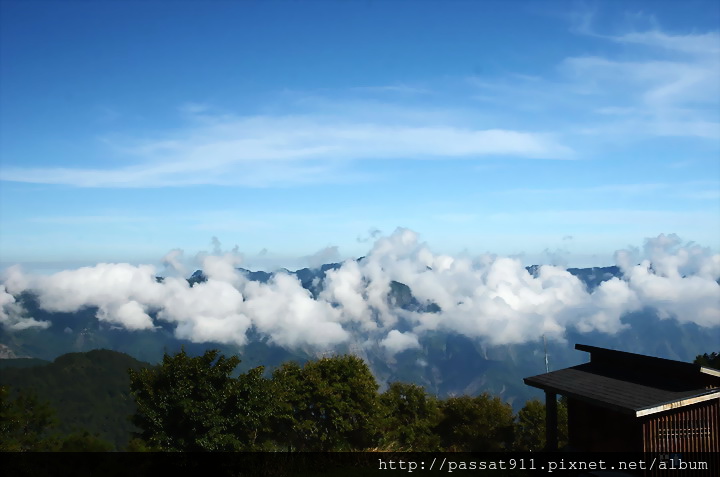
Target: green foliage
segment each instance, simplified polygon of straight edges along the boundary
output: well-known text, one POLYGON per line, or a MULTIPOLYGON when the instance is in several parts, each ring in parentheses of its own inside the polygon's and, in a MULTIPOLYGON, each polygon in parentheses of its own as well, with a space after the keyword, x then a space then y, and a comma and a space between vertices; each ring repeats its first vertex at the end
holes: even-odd
POLYGON ((256 447, 257 437, 265 428, 268 399, 262 392, 264 385, 261 368, 253 370, 236 380, 230 376, 241 360, 236 357, 225 358, 216 350, 206 351, 202 356, 191 357, 184 350, 172 356, 165 354, 161 365, 153 369, 130 370, 130 387, 137 404, 137 410, 131 421, 142 431, 137 435, 152 447, 168 451, 225 451, 250 450, 256 447))
POLYGON ((271 381, 263 377, 264 369, 262 366, 250 370, 246 373, 240 374, 237 379, 238 424, 235 428, 236 435, 242 443, 241 450, 267 450, 267 444, 273 433, 271 425, 273 418, 276 414, 278 404, 275 398, 271 381))
MULTIPOLYGON (((276 369, 271 379, 264 378, 264 368, 258 367, 233 377, 240 362, 237 357, 226 358, 215 349, 193 358, 183 350, 175 355, 165 354, 161 365, 150 367, 120 353, 99 350, 62 356, 51 364, 21 369, 0 369, 0 384, 9 381, 24 384, 12 396, 5 387, 0 390, 0 450, 104 451, 122 449, 133 452, 186 451, 292 450, 307 451, 362 450, 376 447, 400 451, 456 451, 541 450, 545 444, 545 405, 538 400, 528 401, 515 418, 509 405, 487 394, 439 400, 417 385, 395 382, 379 396, 377 383, 363 359, 347 355, 305 362, 303 366, 287 361, 276 369), (33 395, 36 388, 53 405, 57 401, 59 424, 51 407, 33 395), (135 438, 127 442, 133 430, 135 438)), ((563 398, 558 404, 559 446, 567 442, 567 407, 563 398)))
POLYGON ((0 368, 0 384, 9 386, 14 390, 31 392, 47 402, 56 410, 58 419, 57 430, 61 435, 69 435, 85 430, 103 440, 111 442, 116 449, 124 448, 132 432, 138 430, 128 421, 128 416, 135 411, 135 404, 129 390, 130 380, 127 372, 128 368, 138 369, 149 365, 122 353, 106 350, 95 350, 84 353, 71 353, 60 356, 54 362, 43 365, 20 369, 16 368, 0 368))
MULTIPOLYGON (((518 412, 517 421, 515 425, 515 437, 514 448, 518 451, 542 451, 545 447, 546 441, 545 437, 546 433, 546 407, 544 403, 535 399, 526 402, 525 406, 518 412)), ((568 411, 566 398, 562 397, 558 402, 557 410, 558 416, 558 447, 561 449, 567 445, 568 439, 568 411)))
POLYGON ((422 387, 414 384, 395 382, 380 396, 382 419, 382 432, 381 445, 385 448, 396 448, 415 451, 431 451, 438 450, 440 445, 440 438, 433 432, 433 428, 438 424, 441 417, 441 412, 437 399, 428 395, 422 387))
POLYGON ((304 418, 310 414, 308 401, 311 390, 305 382, 302 369, 296 362, 285 362, 273 372, 272 383, 273 393, 277 401, 277 411, 272 420, 272 426, 276 433, 275 440, 278 445, 286 446, 288 450, 297 449, 303 449, 306 437, 314 432, 314 423, 310 420, 305 421, 304 418))
POLYGON ((517 419, 515 426, 515 437, 514 448, 518 451, 539 451, 543 450, 545 446, 546 418, 546 405, 536 398, 526 402, 525 406, 518 412, 517 419))
POLYGON ((379 409, 377 390, 378 386, 366 363, 357 356, 344 355, 307 362, 302 368, 294 363, 285 363, 273 373, 273 385, 280 405, 276 419, 276 428, 278 432, 278 444, 297 450, 310 451, 345 450, 368 448, 376 443, 377 418, 379 409))
POLYGON ((127 445, 125 449, 126 452, 158 452, 162 449, 148 445, 145 441, 137 437, 130 440, 127 445))
POLYGON ((32 392, 20 392, 15 398, 11 398, 9 388, 1 385, 0 390, 0 451, 7 452, 48 451, 55 450, 58 444, 56 438, 52 434, 57 424, 54 410, 46 403, 40 401, 32 392))
POLYGON ((110 443, 102 439, 96 435, 93 435, 86 431, 74 433, 64 438, 61 443, 59 450, 62 452, 109 452, 114 450, 114 446, 110 443))
POLYGON ((446 450, 457 451, 482 451, 486 452, 510 449, 513 439, 513 425, 514 418, 511 407, 497 398, 485 393, 477 397, 463 396, 450 398, 442 402, 441 408, 443 415, 436 429, 440 437, 442 445, 446 450))
POLYGON ((702 355, 698 355, 693 362, 702 366, 713 367, 711 368, 720 369, 720 353, 714 352, 710 353, 705 353, 702 355))
POLYGON ((5 368, 28 368, 50 364, 50 362, 45 360, 33 358, 13 358, 11 359, 0 359, 0 369, 5 368))
POLYGON ((558 416, 558 448, 561 449, 568 445, 568 401, 566 396, 561 396, 558 402, 557 410, 558 416))

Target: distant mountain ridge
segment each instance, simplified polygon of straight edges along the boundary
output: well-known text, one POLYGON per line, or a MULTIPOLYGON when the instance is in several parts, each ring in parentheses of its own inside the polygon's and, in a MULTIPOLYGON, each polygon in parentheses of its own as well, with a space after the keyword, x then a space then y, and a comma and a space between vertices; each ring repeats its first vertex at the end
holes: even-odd
MULTIPOLYGON (((323 280, 328 270, 336 270, 342 267, 343 263, 328 263, 316 268, 304 268, 293 271, 283 268, 274 272, 260 271, 253 271, 243 268, 236 268, 250 280, 263 283, 267 283, 275 273, 281 272, 296 276, 304 288, 311 290, 315 279, 323 280)), ((615 266, 607 266, 605 267, 573 268, 566 268, 568 272, 579 279, 587 286, 589 290, 593 290, 603 282, 611 279, 615 277, 619 278, 623 276, 619 267, 615 266)), ((202 270, 199 269, 192 273, 188 280, 191 285, 197 283, 206 281, 207 277, 202 270)), ((539 269, 543 265, 531 265, 524 268, 534 277, 538 277, 539 269)), ((356 259, 359 263, 364 257, 356 259)), ((157 277, 160 281, 164 277, 157 277)))
MULTIPOLYGON (((381 385, 394 381, 413 382, 440 396, 455 394, 475 394, 486 391, 500 395, 515 405, 530 397, 537 396, 537 391, 524 385, 521 378, 544 372, 544 353, 541 335, 534 341, 516 345, 490 346, 454 332, 434 331, 419 336, 420 348, 405 350, 390 358, 376 347, 358 349, 352 345, 338 347, 335 352, 350 352, 360 355, 368 362, 381 385)), ((63 353, 103 348, 124 352, 140 360, 156 364, 162 357, 163 351, 174 352, 184 345, 190 354, 199 354, 208 348, 218 348, 226 355, 237 354, 242 360, 239 372, 260 364, 271 368, 289 360, 302 361, 317 357, 317 351, 289 350, 276 345, 252 328, 248 332, 248 344, 243 347, 213 343, 195 343, 175 337, 173 324, 157 320, 159 328, 154 331, 131 331, 116 328, 95 318, 96 308, 86 308, 74 313, 49 313, 41 309, 32 294, 24 293, 18 299, 34 318, 52 322, 48 329, 30 329, 14 332, 0 329, 0 343, 18 355, 50 360, 63 353)), ((715 349, 720 341, 720 328, 712 328, 710 332, 692 323, 681 323, 672 319, 659 319, 655 310, 641 310, 623 317, 622 321, 630 326, 613 335, 598 332, 582 333, 572 328, 566 329, 566 343, 548 341, 547 346, 551 370, 578 364, 586 357, 572 348, 578 342, 690 362, 698 354, 715 349)), ((420 303, 407 285, 395 281, 390 284, 389 303, 404 310, 431 313, 441 311, 434 303, 420 303)), ((305 268, 294 271, 280 271, 297 277, 303 287, 316 297, 322 292, 322 283, 328 271, 340 268, 341 263, 330 263, 314 269, 305 268)), ((617 266, 586 268, 568 268, 568 272, 575 276, 592 292, 603 282, 623 275, 617 266)), ((239 269, 249 280, 268 283, 275 273, 239 269)), ((192 285, 205 281, 208 277, 198 269, 187 280, 192 285)), ((532 276, 538 276, 540 265, 525 267, 532 276)), ((408 331, 404 327, 402 320, 398 325, 400 331, 408 331)))

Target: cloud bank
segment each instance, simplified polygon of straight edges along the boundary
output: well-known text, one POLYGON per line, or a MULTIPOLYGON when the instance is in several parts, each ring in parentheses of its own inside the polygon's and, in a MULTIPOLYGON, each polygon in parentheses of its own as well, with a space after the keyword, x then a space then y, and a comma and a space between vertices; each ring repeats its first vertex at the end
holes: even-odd
MULTIPOLYGON (((424 334, 434 330, 459 333, 491 345, 513 344, 537 340, 540 335, 562 342, 567 331, 615 333, 627 326, 621 319, 625 314, 648 308, 656 310, 658 317, 710 328, 720 326, 720 255, 693 243, 684 244, 674 233, 646 239, 644 247, 617 251, 615 257, 623 275, 603 282, 590 291, 582 281, 560 266, 542 265, 532 275, 518 259, 488 255, 461 258, 434 253, 412 230, 399 228, 392 234, 378 238, 363 260, 347 260, 334 270, 328 270, 316 296, 302 286, 296 276, 283 271, 275 273, 267 283, 251 281, 238 268, 243 259, 237 250, 223 253, 215 240, 215 254, 201 253, 197 257, 208 280, 191 286, 183 277, 173 272, 158 282, 155 266, 104 263, 45 276, 27 274, 17 266, 5 270, 0 287, 0 322, 11 331, 49 324, 37 321, 18 306, 15 297, 24 290, 36 293, 41 308, 49 312, 73 312, 86 307, 97 307, 97 319, 130 330, 152 330, 161 322, 174 324, 176 337, 193 341, 245 345, 251 330, 288 349, 324 350, 340 345, 383 347, 389 355, 419 347, 424 334), (407 285, 417 302, 415 307, 400 307, 398 295, 396 282, 407 285)), ((161 260, 167 270, 180 271, 181 251, 173 250, 161 260)))

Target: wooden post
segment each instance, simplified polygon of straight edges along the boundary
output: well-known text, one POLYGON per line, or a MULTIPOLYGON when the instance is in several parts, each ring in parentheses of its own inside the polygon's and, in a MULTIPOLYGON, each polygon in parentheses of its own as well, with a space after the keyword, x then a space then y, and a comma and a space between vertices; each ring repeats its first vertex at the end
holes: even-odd
POLYGON ((557 394, 546 391, 546 451, 556 451, 558 448, 558 441, 557 436, 558 432, 557 417, 557 394))

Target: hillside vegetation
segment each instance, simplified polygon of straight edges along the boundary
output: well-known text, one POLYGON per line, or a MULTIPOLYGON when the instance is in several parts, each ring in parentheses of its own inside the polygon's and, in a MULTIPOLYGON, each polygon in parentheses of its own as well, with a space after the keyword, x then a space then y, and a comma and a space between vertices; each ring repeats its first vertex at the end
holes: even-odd
MULTIPOLYGON (((114 447, 121 449, 125 447, 132 432, 136 430, 127 418, 135 411, 135 403, 130 393, 130 380, 127 369, 139 369, 151 365, 139 361, 125 354, 107 350, 93 350, 85 353, 71 353, 60 356, 54 362, 43 365, 30 367, 12 367, 12 362, 18 360, 4 360, 8 366, 0 367, 0 384, 16 391, 10 394, 11 398, 17 396, 19 390, 33 394, 56 410, 58 424, 56 429, 61 435, 87 432, 111 443, 114 447)), ((28 364, 23 360, 21 364, 28 364)))
MULTIPOLYGON (((226 357, 215 349, 193 357, 185 351, 165 355, 160 366, 150 366, 121 353, 104 350, 66 354, 49 364, 27 368, 6 367, 0 370, 0 441, 2 450, 25 450, 238 451, 346 451, 376 449, 400 451, 538 451, 545 446, 545 405, 537 400, 528 400, 517 414, 501 399, 486 392, 475 396, 462 395, 440 399, 415 384, 394 382, 382 393, 366 362, 354 355, 337 355, 299 364, 288 360, 269 374, 261 366, 236 374, 240 360, 235 356, 226 357)), ((562 399, 558 406, 560 447, 567 442, 567 407, 562 399)), ((696 364, 715 363, 717 352, 696 357, 696 364)))
POLYGON ((415 384, 394 382, 382 393, 366 362, 353 355, 332 356, 304 363, 286 362, 269 374, 260 366, 239 374, 234 371, 241 361, 236 356, 226 357, 214 349, 193 357, 184 350, 172 355, 166 354, 161 364, 153 367, 121 353, 105 350, 65 354, 49 364, 26 368, 3 367, 0 371, 0 416, 3 450, 100 450, 227 451, 248 450, 317 451, 377 449, 414 451, 451 450, 540 450, 544 444, 544 404, 531 400, 517 417, 507 403, 488 393, 439 399, 415 384))

